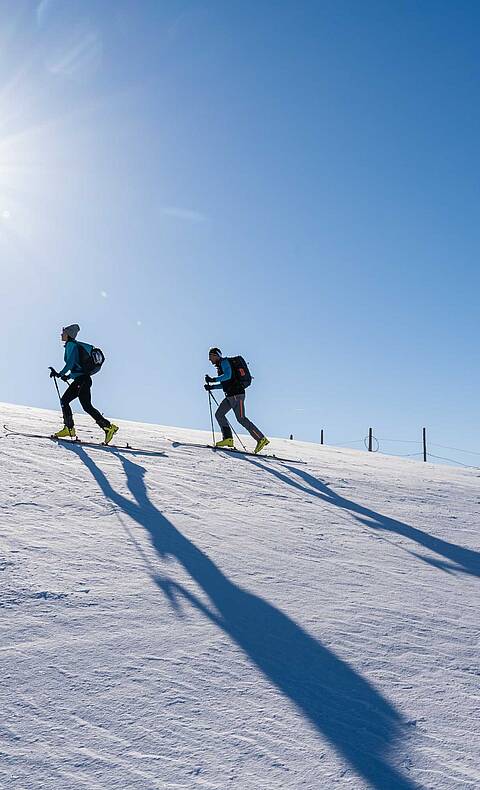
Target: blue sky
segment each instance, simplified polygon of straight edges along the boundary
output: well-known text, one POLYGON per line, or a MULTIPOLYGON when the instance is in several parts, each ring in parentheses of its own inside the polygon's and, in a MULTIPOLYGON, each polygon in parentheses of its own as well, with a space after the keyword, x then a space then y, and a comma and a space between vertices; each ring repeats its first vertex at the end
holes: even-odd
MULTIPOLYGON (((256 380, 248 395, 249 414, 267 434, 317 440, 321 426, 332 443, 362 438, 371 424, 380 438, 416 439, 425 424, 433 442, 480 451, 478 418, 479 166, 480 112, 478 103, 480 10, 475 2, 281 2, 157 2, 48 0, 0 4, 0 322, 3 344, 0 366, 0 400, 52 408, 57 405, 47 365, 61 365, 60 327, 78 321, 84 338, 103 347, 108 363, 95 381, 94 401, 108 416, 200 428, 210 425, 203 383, 209 345, 218 345, 228 354, 242 353, 250 363, 256 380)), ((404 453, 418 449, 395 442, 381 448, 404 453)))

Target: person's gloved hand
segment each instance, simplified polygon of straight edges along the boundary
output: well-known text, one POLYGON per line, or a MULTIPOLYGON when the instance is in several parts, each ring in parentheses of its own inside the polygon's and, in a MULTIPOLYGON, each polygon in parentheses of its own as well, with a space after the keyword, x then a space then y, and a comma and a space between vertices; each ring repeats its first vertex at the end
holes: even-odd
POLYGON ((204 389, 208 392, 212 391, 211 390, 211 386, 210 385, 206 383, 204 386, 204 389))
POLYGON ((68 384, 69 382, 69 380, 67 376, 66 375, 62 375, 58 377, 62 378, 60 379, 63 381, 68 384))
POLYGON ((59 374, 56 371, 53 367, 49 367, 50 373, 49 377, 51 378, 58 377, 59 374))
POLYGON ((214 381, 214 379, 207 374, 205 376, 205 382, 209 383, 214 381))

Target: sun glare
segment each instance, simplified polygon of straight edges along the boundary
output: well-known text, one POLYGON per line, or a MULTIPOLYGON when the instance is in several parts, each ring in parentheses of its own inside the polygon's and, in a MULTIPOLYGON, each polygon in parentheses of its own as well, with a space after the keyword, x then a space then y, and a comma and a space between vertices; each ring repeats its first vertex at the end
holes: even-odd
POLYGON ((73 184, 76 170, 81 170, 78 141, 79 130, 86 127, 77 121, 77 116, 88 114, 91 101, 86 105, 79 101, 83 86, 91 79, 101 65, 102 55, 101 35, 88 19, 81 9, 73 13, 57 0, 41 0, 37 6, 32 5, 32 17, 35 24, 31 26, 29 46, 25 48, 23 40, 25 24, 24 12, 9 12, 8 18, 0 13, 0 49, 2 56, 0 67, 0 248, 3 266, 10 260, 12 265, 15 251, 20 251, 25 259, 35 257, 34 251, 45 248, 45 241, 58 229, 52 222, 52 216, 57 216, 65 186, 73 184))

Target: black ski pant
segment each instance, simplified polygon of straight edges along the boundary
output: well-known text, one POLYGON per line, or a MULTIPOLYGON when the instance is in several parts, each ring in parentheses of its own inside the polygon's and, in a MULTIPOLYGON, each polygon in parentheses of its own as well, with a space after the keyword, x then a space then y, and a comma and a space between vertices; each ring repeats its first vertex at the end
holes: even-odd
POLYGON ((227 420, 226 415, 232 408, 236 418, 239 422, 257 442, 265 436, 245 415, 245 394, 239 395, 227 396, 220 404, 215 414, 217 420, 222 432, 223 439, 232 438, 232 431, 227 420))
POLYGON ((89 375, 83 375, 76 378, 69 386, 61 398, 61 404, 65 426, 71 430, 74 426, 74 421, 70 403, 78 397, 83 410, 90 415, 102 429, 109 428, 110 422, 92 405, 91 398, 91 392, 92 380, 89 375))

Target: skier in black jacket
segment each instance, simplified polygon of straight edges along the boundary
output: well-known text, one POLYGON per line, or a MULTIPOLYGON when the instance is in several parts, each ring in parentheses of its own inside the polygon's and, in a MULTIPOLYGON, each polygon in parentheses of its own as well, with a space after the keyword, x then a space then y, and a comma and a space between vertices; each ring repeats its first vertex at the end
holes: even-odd
POLYGON ((238 421, 257 442, 254 452, 259 453, 269 442, 268 438, 245 416, 245 389, 241 381, 237 377, 228 358, 222 356, 222 352, 216 347, 212 347, 209 352, 209 360, 217 369, 217 377, 205 376, 206 383, 204 388, 208 391, 212 389, 223 389, 225 396, 224 400, 220 403, 215 415, 222 432, 222 440, 216 442, 216 447, 234 447, 232 431, 225 415, 232 409, 238 421))

